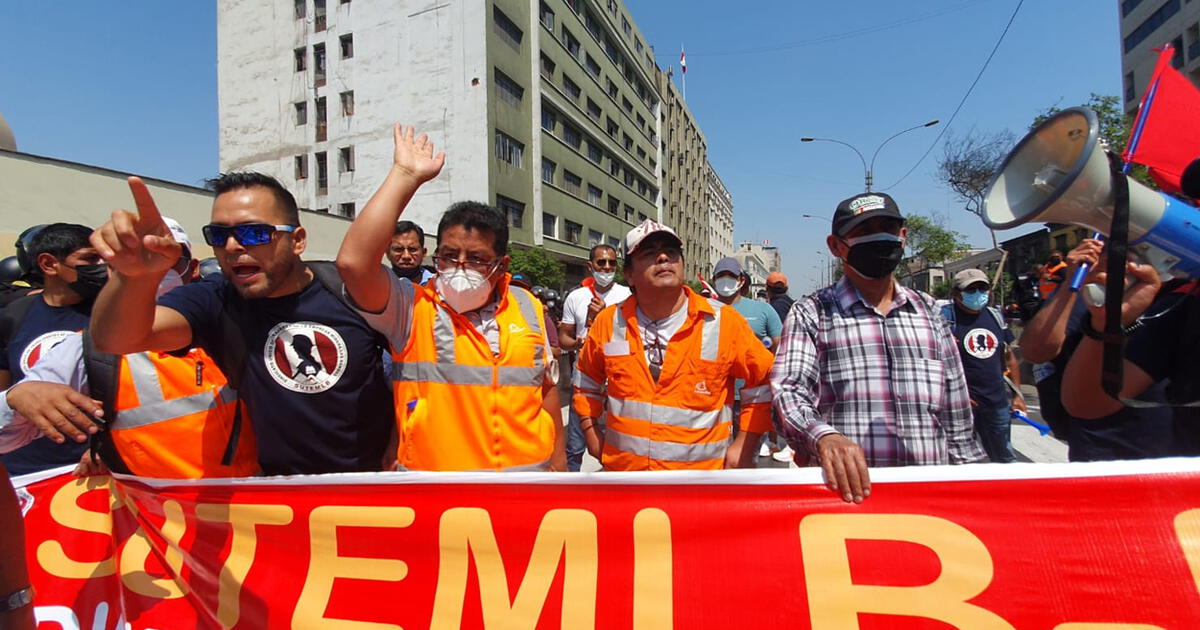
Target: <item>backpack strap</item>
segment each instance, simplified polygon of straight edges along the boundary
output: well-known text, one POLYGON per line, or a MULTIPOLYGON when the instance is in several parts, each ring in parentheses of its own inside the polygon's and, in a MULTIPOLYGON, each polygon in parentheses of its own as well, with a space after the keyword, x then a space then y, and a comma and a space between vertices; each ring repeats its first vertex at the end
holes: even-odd
POLYGON ((941 312, 943 319, 949 323, 952 328, 956 323, 955 309, 953 304, 946 304, 941 307, 941 312))
POLYGON ((368 325, 358 312, 357 308, 346 294, 344 288, 344 282, 337 270, 334 261, 305 261, 306 266, 313 274, 315 279, 321 283, 323 287, 349 308, 352 313, 372 332, 376 343, 381 349, 386 350, 391 347, 385 336, 368 325))
POLYGON ((9 303, 0 313, 0 344, 6 347, 16 332, 21 326, 29 311, 34 304, 34 300, 41 299, 39 295, 25 295, 9 303))
POLYGON ((82 334, 82 346, 84 366, 88 380, 89 396, 102 402, 104 417, 99 421, 100 431, 92 435, 89 441, 89 451, 94 462, 98 457, 114 472, 130 474, 130 470, 117 451, 110 432, 111 424, 116 418, 116 399, 119 380, 120 355, 100 352, 95 348, 90 332, 85 329, 82 334))

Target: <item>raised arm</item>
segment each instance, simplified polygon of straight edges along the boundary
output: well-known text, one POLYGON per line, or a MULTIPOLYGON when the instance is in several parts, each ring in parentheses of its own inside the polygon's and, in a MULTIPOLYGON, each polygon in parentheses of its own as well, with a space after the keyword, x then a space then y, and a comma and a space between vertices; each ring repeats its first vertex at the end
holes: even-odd
POLYGON ((90 327, 96 348, 104 352, 124 354, 148 350, 174 350, 187 346, 191 340, 191 328, 177 311, 155 306, 157 287, 165 273, 179 258, 181 249, 168 230, 150 193, 140 178, 130 176, 128 183, 137 208, 137 214, 122 210, 114 212, 111 219, 92 234, 89 240, 109 266, 110 278, 96 300, 91 316, 90 327))
POLYGON ((419 187, 440 173, 445 160, 445 153, 433 154, 434 145, 424 133, 414 139, 414 128, 395 124, 394 129, 394 161, 384 181, 348 229, 336 259, 336 264, 349 295, 363 310, 379 312, 386 306, 389 293, 389 280, 387 272, 380 264, 389 244, 397 220, 419 187))
MULTIPOLYGON (((1021 358, 1032 363, 1043 363, 1051 361, 1058 356, 1066 337, 1066 327, 1078 294, 1067 289, 1056 291, 1051 298, 1026 325, 1020 340, 1021 358)), ((1089 264, 1094 268, 1098 261, 1103 245, 1099 240, 1085 239, 1067 255, 1069 276, 1073 277, 1076 269, 1083 263, 1089 264)))

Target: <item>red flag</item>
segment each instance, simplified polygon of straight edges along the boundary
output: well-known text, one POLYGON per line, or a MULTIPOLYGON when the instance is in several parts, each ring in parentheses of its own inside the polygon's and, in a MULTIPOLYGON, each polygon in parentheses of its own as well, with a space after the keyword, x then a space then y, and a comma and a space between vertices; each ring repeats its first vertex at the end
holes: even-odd
POLYGON ((686 74, 686 56, 683 47, 681 47, 681 55, 680 59, 681 67, 682 74, 686 74))
POLYGON ((1200 155, 1200 121, 1196 114, 1200 109, 1200 91, 1170 64, 1175 50, 1170 44, 1162 48, 1154 71, 1140 105, 1123 159, 1149 167, 1150 173, 1163 191, 1180 192, 1180 176, 1185 168, 1200 155))

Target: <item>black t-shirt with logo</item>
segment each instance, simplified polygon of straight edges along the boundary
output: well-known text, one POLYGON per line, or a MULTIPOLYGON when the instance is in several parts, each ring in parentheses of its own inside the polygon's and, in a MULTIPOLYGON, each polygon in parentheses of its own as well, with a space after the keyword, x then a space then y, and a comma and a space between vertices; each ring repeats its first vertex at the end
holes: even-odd
POLYGON ((229 340, 222 338, 224 312, 232 317, 246 344, 246 361, 238 391, 252 418, 261 466, 266 474, 305 474, 379 470, 394 426, 392 396, 381 363, 381 350, 375 333, 358 314, 316 280, 294 295, 244 300, 229 283, 224 280, 194 283, 177 288, 160 298, 159 304, 180 312, 192 326, 193 344, 204 348, 225 371, 232 356, 229 340))
MULTIPOLYGON (((91 300, 77 305, 59 307, 47 305, 40 294, 30 298, 31 302, 19 326, 15 328, 9 340, 0 340, 0 369, 9 370, 14 384, 23 378, 25 371, 34 365, 46 352, 69 334, 87 328, 92 304, 91 300)), ((32 442, 0 457, 9 473, 15 475, 26 474, 78 462, 87 445, 69 441, 60 445, 44 437, 40 437, 32 442)))
POLYGON ((965 311, 954 304, 954 333, 958 346, 971 399, 983 407, 1000 408, 1010 406, 1012 398, 1003 379, 1004 365, 1004 348, 1013 342, 1012 331, 1001 327, 994 315, 986 309, 974 314, 965 311))

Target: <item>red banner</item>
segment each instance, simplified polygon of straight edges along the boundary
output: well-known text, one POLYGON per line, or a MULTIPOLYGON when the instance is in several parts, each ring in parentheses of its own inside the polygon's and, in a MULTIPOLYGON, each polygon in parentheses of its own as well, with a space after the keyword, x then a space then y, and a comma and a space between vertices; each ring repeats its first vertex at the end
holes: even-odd
POLYGON ((872 496, 861 505, 846 504, 818 484, 819 470, 566 474, 452 474, 399 473, 173 482, 119 478, 16 480, 26 513, 27 544, 40 630, 52 629, 295 628, 381 629, 734 628, 1045 630, 1186 629, 1200 627, 1200 461, 1160 460, 1142 463, 989 465, 875 470, 872 496))

